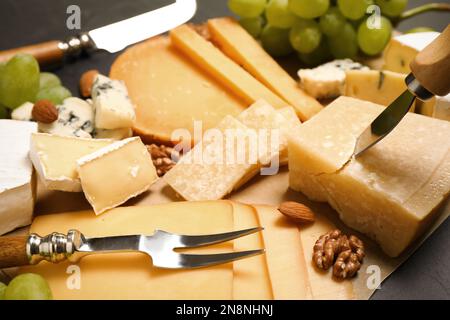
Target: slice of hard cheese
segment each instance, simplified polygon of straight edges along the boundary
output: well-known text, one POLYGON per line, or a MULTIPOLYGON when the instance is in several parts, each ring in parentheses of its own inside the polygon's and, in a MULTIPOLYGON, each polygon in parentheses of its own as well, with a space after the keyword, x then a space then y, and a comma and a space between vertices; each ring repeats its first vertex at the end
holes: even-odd
MULTIPOLYGON (((42 262, 35 266, 21 268, 20 273, 33 272, 42 275, 48 282, 55 299, 222 299, 232 299, 233 268, 231 264, 188 270, 166 270, 153 267, 151 259, 143 253, 117 253, 86 256, 75 266, 68 262, 57 264, 42 262)), ((89 211, 49 215, 37 217, 32 224, 30 232, 45 235, 55 231, 65 233, 70 229, 76 228, 87 236, 100 236, 142 234, 151 234, 157 229, 182 234, 207 234, 233 231, 233 213, 231 203, 218 201, 216 202, 181 202, 144 207, 132 207, 116 208, 99 217, 89 211)), ((228 243, 212 248, 195 249, 200 253, 227 251, 232 250, 232 245, 228 243)))
POLYGON ((197 65, 205 70, 222 83, 242 98, 249 105, 259 99, 263 99, 276 108, 280 108, 289 104, 280 98, 237 64, 226 56, 217 48, 198 34, 192 28, 187 25, 183 25, 174 29, 170 33, 170 37, 173 44, 175 46, 193 60, 197 65))
POLYGON ((299 87, 297 83, 257 42, 248 32, 243 29, 237 21, 229 17, 208 20, 208 26, 211 36, 212 41, 228 56, 241 66, 257 79, 295 108, 298 115, 302 121, 306 121, 322 109, 322 106, 317 100, 303 92, 299 87))
MULTIPOLYGON (((233 282, 233 300, 243 300, 247 299, 254 300, 262 300, 273 299, 272 290, 267 267, 265 255, 260 255, 253 257, 233 262, 233 271, 234 275, 233 282)), ((232 202, 233 207, 234 227, 235 230, 241 230, 250 228, 259 227, 259 222, 254 208, 247 205, 232 202)), ((264 247, 261 233, 254 234, 239 238, 234 240, 234 251, 252 250, 264 247)))
POLYGON ((77 166, 76 161, 80 158, 113 143, 113 140, 101 139, 93 139, 53 135, 45 133, 35 133, 31 135, 30 157, 35 167, 42 182, 47 189, 74 192, 81 192, 82 190, 77 171, 77 166))
POLYGON ((300 235, 296 226, 288 222, 279 212, 276 207, 261 205, 253 206, 256 210, 260 226, 264 228, 263 233, 263 239, 266 250, 265 254, 273 293, 274 299, 311 299, 311 294, 308 279, 308 274, 303 254, 300 235))
POLYGON ((366 234, 378 242, 386 253, 391 256, 397 256, 415 239, 422 233, 434 217, 435 208, 446 198, 450 190, 450 170, 448 170, 450 159, 450 123, 410 113, 402 121, 387 137, 356 159, 351 159, 357 137, 383 109, 381 105, 341 96, 311 120, 303 124, 289 143, 290 186, 295 190, 301 191, 314 200, 326 201, 338 211, 341 219, 349 226, 366 234))
MULTIPOLYGON (((164 37, 156 37, 131 47, 118 57, 111 67, 110 74, 111 78, 123 80, 127 87, 131 99, 136 106, 136 120, 133 128, 146 142, 159 141, 167 143, 173 143, 171 136, 175 129, 187 129, 193 138, 194 132, 194 120, 202 121, 202 126, 204 130, 215 127, 225 115, 238 115, 248 104, 230 92, 204 71, 196 66, 171 46, 169 38, 164 37)), ((178 137, 174 137, 178 142, 178 137)))
POLYGON ((233 190, 239 182, 248 175, 252 176, 258 166, 256 154, 253 160, 249 158, 249 141, 253 138, 252 131, 240 122, 232 117, 228 116, 221 121, 217 127, 208 131, 203 138, 190 152, 183 156, 179 162, 170 170, 164 175, 163 179, 186 200, 217 200, 222 198, 233 190))
POLYGON ((132 137, 114 143, 96 151, 77 160, 77 169, 83 190, 87 199, 92 206, 97 215, 109 209, 113 208, 146 191, 157 180, 158 176, 150 155, 147 149, 139 137, 132 137))

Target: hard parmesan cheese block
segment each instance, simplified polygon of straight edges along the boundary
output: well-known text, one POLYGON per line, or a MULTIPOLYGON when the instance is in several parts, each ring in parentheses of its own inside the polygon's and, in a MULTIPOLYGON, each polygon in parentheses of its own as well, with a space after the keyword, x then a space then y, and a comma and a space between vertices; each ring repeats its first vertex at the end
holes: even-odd
POLYGON ((254 142, 255 132, 244 125, 241 122, 230 116, 226 116, 218 125, 217 127, 206 132, 202 140, 195 145, 175 166, 164 175, 164 180, 177 192, 185 199, 190 201, 201 200, 217 200, 222 198, 232 191, 241 182, 246 181, 253 176, 258 168, 258 155, 254 152, 250 159, 249 144, 254 142))
POLYGON ((312 119, 301 126, 296 135, 289 142, 290 187, 305 194, 313 200, 328 202, 338 213, 344 223, 374 239, 389 256, 398 256, 418 237, 424 232, 434 217, 435 210, 446 198, 450 190, 450 123, 410 113, 401 122, 387 137, 356 159, 351 158, 357 137, 383 109, 382 106, 348 97, 340 97, 312 119))
POLYGON ((115 207, 125 202, 129 199, 147 191, 151 184, 156 181, 158 177, 151 158, 145 146, 138 136, 116 142, 83 157, 77 160, 77 168, 83 191, 87 199, 92 206, 97 215, 107 210, 115 207))
POLYGON ((136 106, 136 119, 133 129, 145 142, 162 142, 168 144, 179 142, 179 137, 171 137, 176 129, 185 129, 194 137, 194 120, 201 121, 203 130, 213 128, 227 115, 236 116, 249 105, 205 72, 172 46, 168 38, 160 36, 147 40, 128 49, 118 57, 112 66, 110 74, 111 78, 123 80, 128 90, 131 99, 136 106))
POLYGON ((105 76, 98 74, 95 79, 92 88, 92 100, 95 111, 95 124, 96 128, 107 129, 129 128, 133 126, 135 119, 135 111, 134 106, 129 98, 127 89, 125 85, 122 81, 112 80, 105 76))
POLYGON ((183 25, 170 31, 170 37, 174 46, 194 61, 196 65, 206 71, 216 79, 243 99, 248 105, 260 99, 264 99, 275 108, 280 108, 288 105, 288 103, 279 97, 223 53, 211 43, 200 36, 197 32, 187 25, 183 25))
POLYGON ((131 137, 133 135, 132 130, 131 128, 120 128, 118 129, 96 129, 94 133, 94 137, 97 139, 105 139, 120 140, 131 137))
MULTIPOLYGON (((144 254, 135 252, 114 253, 86 256, 76 264, 67 261, 55 264, 44 261, 37 265, 20 268, 20 273, 32 272, 42 275, 48 282, 55 299, 69 300, 114 299, 126 300, 133 299, 179 299, 183 300, 198 299, 209 299, 230 300, 233 296, 233 263, 204 268, 185 270, 167 270, 153 267, 151 258, 144 254)), ((91 211, 64 213, 40 216, 35 219, 29 232, 45 235, 55 232, 67 233, 69 229, 77 229, 87 236, 101 236, 143 234, 151 235, 157 229, 180 234, 210 234, 228 232, 234 230, 232 205, 224 200, 214 202, 179 202, 161 205, 116 208, 101 216, 95 216, 91 211)), ((195 249, 196 253, 215 253, 234 250, 229 242, 220 245, 195 249)))
POLYGON ((77 160, 84 156, 100 149, 112 143, 112 140, 82 138, 53 135, 45 133, 35 133, 31 135, 30 157, 41 181, 46 188, 50 190, 56 190, 72 192, 81 192, 82 190, 77 171, 77 160))
POLYGON ((295 108, 300 120, 305 121, 321 110, 322 106, 318 101, 303 92, 298 86, 296 82, 261 46, 248 32, 243 29, 237 21, 229 17, 222 17, 208 20, 208 26, 210 33, 212 42, 218 46, 222 51, 262 83, 295 108))
POLYGON ((28 156, 30 144, 30 134, 37 132, 37 124, 33 122, 28 122, 12 120, 0 120, 0 235, 13 230, 19 227, 30 224, 32 220, 36 187, 35 178, 32 164, 28 156))

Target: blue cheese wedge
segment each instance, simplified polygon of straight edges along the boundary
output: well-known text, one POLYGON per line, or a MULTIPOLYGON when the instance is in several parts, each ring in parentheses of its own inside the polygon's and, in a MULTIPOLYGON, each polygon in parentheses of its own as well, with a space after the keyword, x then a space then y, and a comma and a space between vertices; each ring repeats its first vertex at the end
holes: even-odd
POLYGON ((352 70, 369 70, 369 68, 357 62, 355 62, 350 59, 345 59, 341 60, 335 60, 311 69, 301 69, 297 72, 300 79, 300 86, 309 94, 314 97, 319 99, 334 98, 343 94, 346 76, 345 71, 352 70))
POLYGON ((148 150, 139 137, 133 137, 124 140, 118 141, 81 158, 77 162, 77 169, 83 191, 87 199, 92 206, 96 214, 100 214, 109 209, 113 208, 142 193, 148 190, 151 185, 158 179, 157 173, 148 150))
POLYGON ((33 168, 28 156, 30 141, 30 136, 33 132, 37 132, 37 124, 33 122, 28 122, 12 120, 0 120, 0 235, 31 223, 32 219, 36 186, 33 168))
POLYGON ((18 107, 13 110, 11 114, 11 118, 14 120, 25 121, 32 121, 32 111, 34 104, 30 102, 25 102, 25 103, 18 107))
POLYGON ((128 128, 132 127, 135 119, 135 109, 128 95, 128 92, 126 87, 122 81, 114 80, 102 75, 98 75, 94 82, 92 90, 92 98, 95 111, 95 124, 97 128, 104 129, 109 129, 128 128))
POLYGON ((71 97, 64 100, 62 104, 57 106, 58 112, 59 112, 58 119, 54 122, 49 124, 38 122, 39 133, 40 132, 64 136, 69 136, 85 138, 92 138, 92 134, 94 130, 94 111, 91 105, 87 102, 81 99, 73 97, 71 97))

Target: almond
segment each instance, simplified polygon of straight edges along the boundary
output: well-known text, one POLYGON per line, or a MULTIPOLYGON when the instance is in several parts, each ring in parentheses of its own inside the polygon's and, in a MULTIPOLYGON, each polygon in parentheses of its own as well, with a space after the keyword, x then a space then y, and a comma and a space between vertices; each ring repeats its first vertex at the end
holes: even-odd
POLYGON ((36 101, 36 102, 33 107, 32 112, 32 118, 36 121, 49 124, 57 120, 58 118, 58 111, 54 104, 51 101, 43 99, 36 101))
POLYGON ((311 209, 303 204, 296 202, 292 201, 282 202, 278 209, 281 213, 289 218, 294 220, 299 223, 310 223, 315 221, 315 216, 311 209))
POLYGON ((87 71, 83 73, 80 79, 79 88, 80 86, 80 92, 82 96, 82 97, 87 98, 91 97, 92 91, 92 87, 96 77, 99 73, 99 71, 95 69, 93 69, 87 71))

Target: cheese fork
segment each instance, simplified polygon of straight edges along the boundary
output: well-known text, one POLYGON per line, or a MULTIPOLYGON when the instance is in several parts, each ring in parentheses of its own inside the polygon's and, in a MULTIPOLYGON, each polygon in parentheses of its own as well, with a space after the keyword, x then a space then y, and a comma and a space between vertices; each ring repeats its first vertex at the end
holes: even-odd
POLYGON ((173 249, 182 248, 193 248, 212 245, 224 242, 261 231, 263 228, 258 227, 218 234, 198 235, 180 235, 160 230, 156 230, 153 235, 130 235, 103 237, 86 237, 77 230, 70 230, 67 235, 55 232, 43 237, 33 233, 29 236, 0 237, 0 269, 5 268, 36 264, 43 260, 56 263, 66 260, 76 262, 85 256, 93 254, 137 251, 145 253, 151 257, 155 267, 169 269, 186 269, 206 267, 225 263, 254 256, 264 253, 264 249, 260 249, 244 251, 213 254, 196 254, 178 253, 173 249))

